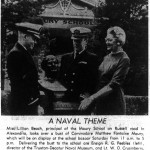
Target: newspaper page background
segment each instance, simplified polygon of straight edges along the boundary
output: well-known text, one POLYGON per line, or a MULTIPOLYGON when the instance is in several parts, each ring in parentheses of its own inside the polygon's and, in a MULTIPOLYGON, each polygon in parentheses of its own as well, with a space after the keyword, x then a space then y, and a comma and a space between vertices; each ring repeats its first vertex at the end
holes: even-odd
MULTIPOLYGON (((149 150, 150 132, 149 127, 150 121, 149 112, 148 110, 148 115, 139 115, 135 114, 123 116, 108 116, 86 115, 87 116, 74 115, 72 116, 68 114, 59 116, 60 115, 38 116, 11 116, 7 114, 2 114, 3 105, 1 101, 0 131, 0 146, 2 150, 149 150)), ((1 69, 2 67, 2 56, 1 58, 1 69)), ((1 34, 3 29, 1 26, 1 34)), ((1 100, 2 98, 2 91, 1 93, 1 100)), ((2 70, 1 72, 1 78, 2 76, 2 70)), ((1 45, 2 48, 2 42, 1 45)))

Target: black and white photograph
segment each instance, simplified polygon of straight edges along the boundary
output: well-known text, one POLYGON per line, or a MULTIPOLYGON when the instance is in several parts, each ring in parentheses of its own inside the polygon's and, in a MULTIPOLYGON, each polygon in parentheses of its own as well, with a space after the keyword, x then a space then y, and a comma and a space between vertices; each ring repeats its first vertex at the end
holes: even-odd
POLYGON ((149 150, 150 133, 149 126, 150 122, 149 113, 149 82, 148 78, 149 66, 149 54, 148 50, 149 46, 148 11, 148 0, 1 0, 1 76, 0 143, 0 149, 5 150, 149 150))
POLYGON ((148 115, 148 0, 69 0, 3 0, 1 3, 1 114, 4 115, 93 115, 148 115))

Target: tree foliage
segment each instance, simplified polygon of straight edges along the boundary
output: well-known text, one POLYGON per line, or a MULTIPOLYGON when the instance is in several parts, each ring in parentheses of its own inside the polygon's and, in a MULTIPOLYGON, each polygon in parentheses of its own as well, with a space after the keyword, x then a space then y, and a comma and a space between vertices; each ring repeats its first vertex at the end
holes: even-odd
POLYGON ((12 23, 21 22, 21 21, 30 17, 35 17, 42 12, 42 10, 41 6, 40 1, 23 0, 15 0, 17 1, 12 1, 8 3, 2 4, 2 22, 5 23, 12 23))
MULTIPOLYGON (((131 22, 130 21, 139 19, 143 16, 144 17, 143 15, 148 15, 143 13, 144 9, 146 9, 148 6, 148 1, 146 0, 106 0, 106 4, 103 8, 103 14, 104 16, 109 18, 111 20, 119 21, 123 20, 127 22, 131 22)), ((99 7, 98 9, 100 9, 99 7)))

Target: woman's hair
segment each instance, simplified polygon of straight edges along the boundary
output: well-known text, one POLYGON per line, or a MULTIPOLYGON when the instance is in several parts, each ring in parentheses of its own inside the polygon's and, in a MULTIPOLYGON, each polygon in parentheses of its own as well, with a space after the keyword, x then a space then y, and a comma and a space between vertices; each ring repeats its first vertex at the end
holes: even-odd
POLYGON ((117 26, 113 26, 115 27, 111 27, 107 30, 107 34, 112 34, 117 40, 121 45, 124 45, 126 40, 126 36, 125 31, 121 28, 117 26))

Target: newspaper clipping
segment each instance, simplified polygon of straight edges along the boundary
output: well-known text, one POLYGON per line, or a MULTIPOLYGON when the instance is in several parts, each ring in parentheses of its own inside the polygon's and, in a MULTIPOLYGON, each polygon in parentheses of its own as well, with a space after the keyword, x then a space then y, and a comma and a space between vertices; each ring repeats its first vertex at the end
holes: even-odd
POLYGON ((0 149, 5 150, 149 150, 150 132, 149 127, 150 121, 149 117, 148 84, 148 0, 47 0, 2 0, 1 3, 1 105, 0 128, 0 149))

